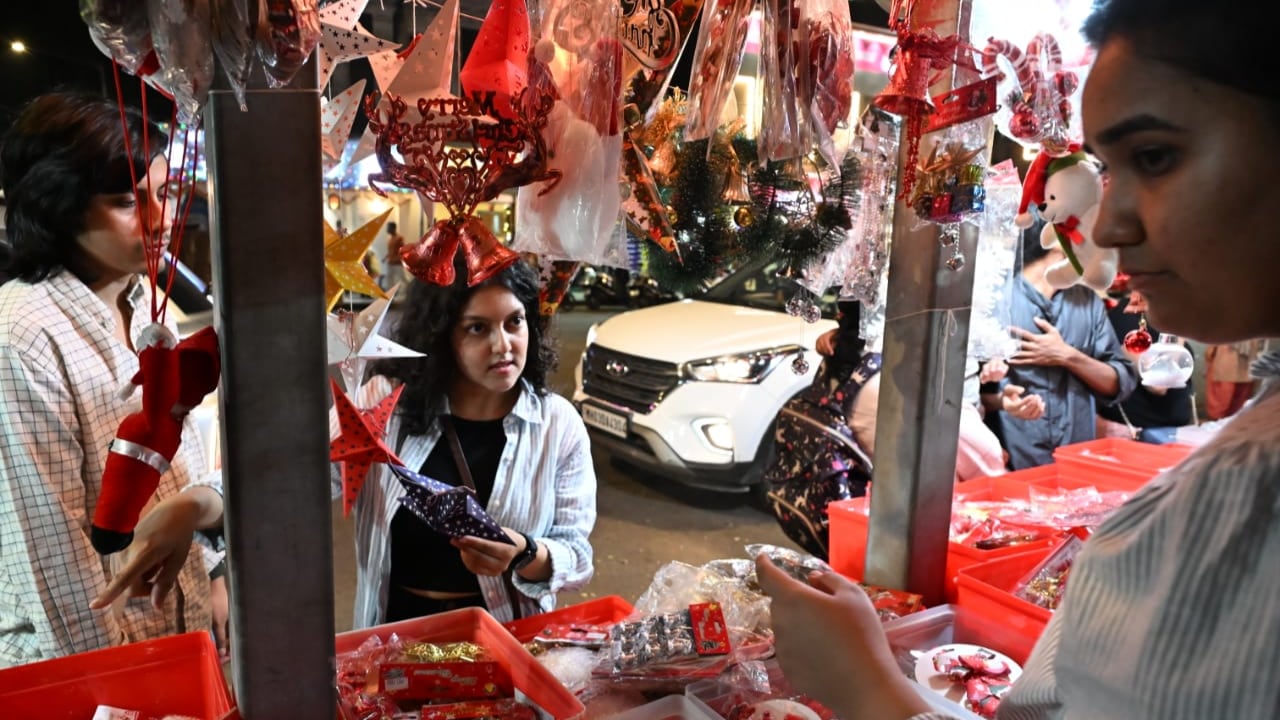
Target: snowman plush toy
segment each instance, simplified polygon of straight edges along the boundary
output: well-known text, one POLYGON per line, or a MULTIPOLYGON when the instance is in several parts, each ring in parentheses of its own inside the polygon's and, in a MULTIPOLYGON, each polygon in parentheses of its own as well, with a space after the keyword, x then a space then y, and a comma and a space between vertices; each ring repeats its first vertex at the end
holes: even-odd
POLYGON ((1113 283, 1118 267, 1118 254, 1115 250, 1100 248, 1094 243, 1093 234, 1103 190, 1102 180, 1094 161, 1076 145, 1068 154, 1054 157, 1045 152, 1039 153, 1031 165, 1024 180, 1022 197, 1015 223, 1020 227, 1031 227, 1037 214, 1046 223, 1041 234, 1041 245, 1047 249, 1059 245, 1067 257, 1046 269, 1046 278, 1053 288, 1063 289, 1079 283, 1099 291, 1106 291, 1113 283))

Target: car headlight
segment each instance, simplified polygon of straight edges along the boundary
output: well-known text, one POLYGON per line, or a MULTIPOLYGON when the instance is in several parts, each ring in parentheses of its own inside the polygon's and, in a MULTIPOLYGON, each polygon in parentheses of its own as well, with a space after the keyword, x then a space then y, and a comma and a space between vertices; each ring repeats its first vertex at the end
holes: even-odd
POLYGON ((682 367, 682 374, 688 379, 707 382, 756 383, 761 381, 786 358, 802 350, 798 345, 724 356, 688 362, 682 367))

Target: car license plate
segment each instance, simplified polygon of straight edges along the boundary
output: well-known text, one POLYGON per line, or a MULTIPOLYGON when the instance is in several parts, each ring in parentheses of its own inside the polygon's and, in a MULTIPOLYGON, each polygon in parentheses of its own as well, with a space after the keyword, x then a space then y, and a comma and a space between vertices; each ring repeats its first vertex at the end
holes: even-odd
POLYGON ((588 425, 624 439, 628 436, 629 424, 629 419, 627 415, 611 411, 590 403, 582 403, 581 412, 584 422, 588 425))

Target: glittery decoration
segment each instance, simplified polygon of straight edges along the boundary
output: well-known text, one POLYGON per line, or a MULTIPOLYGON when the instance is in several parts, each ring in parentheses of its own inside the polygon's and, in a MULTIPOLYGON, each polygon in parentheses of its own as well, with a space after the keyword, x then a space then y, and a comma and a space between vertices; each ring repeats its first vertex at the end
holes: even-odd
POLYGON ((1130 331, 1126 334, 1123 340, 1123 346, 1130 354, 1139 355, 1147 351, 1153 343, 1153 339, 1150 333, 1147 329, 1145 314, 1140 320, 1140 325, 1138 329, 1130 331))
POLYGON ((387 297, 362 263, 364 257, 395 208, 391 208, 345 236, 341 236, 325 221, 324 228, 325 291, 327 300, 326 310, 330 312, 340 299, 343 289, 381 299, 387 297))
POLYGON ((810 369, 810 364, 804 355, 799 355, 792 361, 791 368, 796 375, 802 376, 806 375, 810 369))
POLYGON ((881 304, 881 284, 886 275, 893 216, 899 142, 899 134, 896 120, 873 108, 865 114, 858 130, 857 147, 861 180, 853 216, 855 220, 851 234, 853 242, 843 276, 841 296, 860 301, 867 310, 881 304))
POLYGON ((454 642, 450 643, 418 643, 406 644, 402 651, 403 657, 422 662, 438 663, 443 662, 477 662, 488 658, 489 653, 483 646, 470 642, 454 642))
POLYGON ((400 386, 371 409, 359 409, 342 390, 335 379, 330 379, 340 432, 330 443, 330 461, 343 463, 342 478, 344 517, 349 514, 368 475, 370 467, 376 462, 401 463, 394 453, 384 442, 385 428, 398 401, 404 386, 400 386))
POLYGON ((453 486, 408 470, 397 462, 389 467, 399 478, 406 492, 399 502, 433 530, 451 538, 470 536, 500 543, 514 545, 515 543, 479 503, 472 491, 468 487, 453 486))
POLYGON ((966 261, 964 256, 959 250, 957 245, 954 254, 946 260, 946 266, 951 270, 957 272, 961 271, 966 265, 966 261))
POLYGON ((749 227, 753 225, 755 220, 752 210, 749 206, 741 206, 736 209, 734 213, 734 221, 737 226, 741 228, 749 227))

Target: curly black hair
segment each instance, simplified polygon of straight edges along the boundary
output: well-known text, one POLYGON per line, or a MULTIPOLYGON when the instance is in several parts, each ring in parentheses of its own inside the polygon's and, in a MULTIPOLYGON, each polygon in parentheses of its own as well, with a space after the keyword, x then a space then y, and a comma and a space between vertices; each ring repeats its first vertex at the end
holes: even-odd
POLYGON ((93 195, 131 193, 137 179, 145 177, 151 161, 166 150, 167 135, 132 109, 122 114, 117 104, 89 94, 58 92, 37 97, 24 106, 6 134, 0 152, 0 177, 6 196, 6 229, 12 253, 6 274, 36 283, 66 268, 78 273, 77 237, 83 232, 86 213, 93 195))
MULTIPOLYGON (((1249 17, 1259 21, 1275 11, 1270 3, 1255 4, 1248 0, 1095 0, 1092 13, 1082 28, 1084 37, 1097 48, 1115 38, 1125 38, 1142 56, 1177 67, 1189 73, 1270 101, 1280 101, 1280 89, 1274 79, 1274 52, 1270 33, 1249 26, 1249 17)), ((1262 22, 1258 27, 1266 27, 1268 23, 1262 22)))
POLYGON ((373 371, 405 384, 398 408, 404 432, 415 435, 424 434, 443 408, 448 389, 457 372, 451 338, 465 306, 475 292, 484 287, 498 286, 508 288, 524 307, 529 336, 526 362, 521 376, 540 396, 548 393, 548 374, 554 370, 558 359, 556 350, 539 318, 539 276, 525 261, 519 261, 476 286, 468 286, 466 266, 460 256, 455 259, 456 281, 448 287, 412 280, 403 315, 394 327, 393 336, 399 344, 427 354, 423 357, 387 360, 377 365, 373 371))

